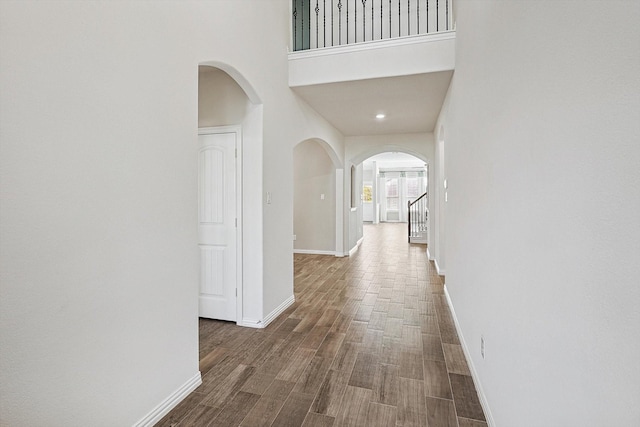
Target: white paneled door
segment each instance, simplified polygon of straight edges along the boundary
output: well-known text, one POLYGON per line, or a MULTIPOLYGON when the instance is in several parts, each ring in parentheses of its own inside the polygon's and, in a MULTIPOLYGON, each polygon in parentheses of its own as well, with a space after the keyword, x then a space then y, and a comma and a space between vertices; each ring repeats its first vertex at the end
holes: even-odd
POLYGON ((237 244, 236 163, 236 145, 238 137, 237 132, 215 132, 204 134, 202 130, 199 135, 198 176, 199 180, 198 223, 200 258, 199 316, 207 318, 236 321, 237 244))

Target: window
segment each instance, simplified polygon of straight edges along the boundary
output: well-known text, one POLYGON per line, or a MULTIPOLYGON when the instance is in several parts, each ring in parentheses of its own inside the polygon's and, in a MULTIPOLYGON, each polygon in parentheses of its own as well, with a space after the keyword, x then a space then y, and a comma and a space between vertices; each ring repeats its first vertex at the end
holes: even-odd
POLYGON ((357 197, 356 176, 356 170, 355 166, 351 166, 350 172, 351 182, 350 189, 351 187, 351 208, 353 208, 357 207, 357 200, 356 195, 357 197))
POLYGON ((363 201, 366 203, 371 203, 372 201, 372 186, 370 185, 364 185, 363 188, 363 201))
POLYGON ((416 198, 420 196, 419 191, 419 178, 415 177, 417 178, 406 178, 407 193, 407 197, 410 198, 416 198))
POLYGON ((399 210, 399 201, 398 182, 398 178, 391 178, 386 180, 386 198, 387 210, 399 210))

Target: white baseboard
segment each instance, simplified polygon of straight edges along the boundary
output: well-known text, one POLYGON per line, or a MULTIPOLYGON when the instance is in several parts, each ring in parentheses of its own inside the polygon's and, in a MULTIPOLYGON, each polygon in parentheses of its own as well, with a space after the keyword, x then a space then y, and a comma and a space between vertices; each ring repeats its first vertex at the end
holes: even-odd
POLYGON ((151 427, 155 424, 174 408, 202 383, 201 373, 199 371, 177 390, 170 395, 143 418, 136 422, 133 427, 151 427))
POLYGON ((358 250, 364 239, 364 236, 357 241, 355 246, 348 252, 348 256, 352 256, 358 250))
POLYGON ((436 268, 437 274, 444 277, 445 273, 444 269, 441 269, 436 259, 433 259, 434 264, 436 268))
POLYGON ((495 422, 492 416, 488 402, 485 395, 478 375, 470 355, 470 351, 465 340, 452 303, 446 284, 445 283, 444 290, 445 296, 453 318, 457 333, 459 337, 464 354, 470 369, 471 375, 482 407, 486 418, 487 424, 490 427, 495 427, 495 422))
POLYGON ((237 322, 238 327, 239 326, 259 329, 264 327, 262 321, 258 319, 243 318, 241 321, 237 322))
POLYGON ((335 255, 337 256, 335 251, 318 250, 308 249, 295 249, 294 248, 293 253, 298 254, 304 254, 325 255, 335 255))
POLYGON ((433 261, 434 261, 434 258, 431 256, 428 245, 427 247, 426 250, 426 255, 428 260, 433 261))
POLYGON ((262 328, 266 327, 270 323, 289 307, 295 302, 295 297, 296 296, 292 295, 288 298, 275 309, 265 317, 262 323, 262 328))

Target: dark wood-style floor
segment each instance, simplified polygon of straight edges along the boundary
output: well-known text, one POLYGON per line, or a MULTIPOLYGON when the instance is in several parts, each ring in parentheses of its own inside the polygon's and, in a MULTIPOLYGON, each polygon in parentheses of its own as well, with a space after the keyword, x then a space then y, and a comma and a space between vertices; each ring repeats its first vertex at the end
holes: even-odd
POLYGON ((350 258, 314 255, 295 255, 295 303, 266 328, 258 330, 239 327, 231 323, 200 319, 200 367, 204 383, 156 425, 163 426, 427 426, 487 427, 485 419, 443 292, 443 283, 426 259, 425 245, 407 245, 405 224, 365 225, 365 238, 361 248, 350 258))

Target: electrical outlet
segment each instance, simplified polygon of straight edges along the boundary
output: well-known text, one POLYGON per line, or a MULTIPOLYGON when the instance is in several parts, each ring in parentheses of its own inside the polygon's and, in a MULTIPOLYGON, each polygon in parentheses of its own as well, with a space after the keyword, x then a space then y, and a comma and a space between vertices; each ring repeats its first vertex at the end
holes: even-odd
POLYGON ((485 341, 483 336, 481 336, 480 349, 482 358, 484 359, 485 357, 485 341))

